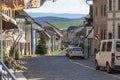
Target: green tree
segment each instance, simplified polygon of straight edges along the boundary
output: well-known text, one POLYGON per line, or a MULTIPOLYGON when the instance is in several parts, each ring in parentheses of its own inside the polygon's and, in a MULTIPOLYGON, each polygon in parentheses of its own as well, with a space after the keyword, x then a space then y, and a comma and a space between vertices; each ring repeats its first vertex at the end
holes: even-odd
POLYGON ((40 33, 40 38, 39 43, 36 48, 36 54, 46 54, 47 52, 46 43, 45 38, 43 32, 40 33))

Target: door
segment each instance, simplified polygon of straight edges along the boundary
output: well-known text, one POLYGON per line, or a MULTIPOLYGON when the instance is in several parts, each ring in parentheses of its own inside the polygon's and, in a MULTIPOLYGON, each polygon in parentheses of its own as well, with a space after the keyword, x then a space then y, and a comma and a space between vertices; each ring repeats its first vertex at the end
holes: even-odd
POLYGON ((101 45, 101 49, 99 55, 99 60, 100 66, 104 66, 105 62, 106 49, 106 42, 102 42, 101 45))

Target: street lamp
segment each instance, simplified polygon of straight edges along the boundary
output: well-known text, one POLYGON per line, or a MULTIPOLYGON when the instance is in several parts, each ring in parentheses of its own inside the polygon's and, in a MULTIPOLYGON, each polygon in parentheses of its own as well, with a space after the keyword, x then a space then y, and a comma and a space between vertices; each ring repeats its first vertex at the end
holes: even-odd
POLYGON ((92 5, 92 1, 94 0, 86 0, 86 4, 91 5, 92 5))

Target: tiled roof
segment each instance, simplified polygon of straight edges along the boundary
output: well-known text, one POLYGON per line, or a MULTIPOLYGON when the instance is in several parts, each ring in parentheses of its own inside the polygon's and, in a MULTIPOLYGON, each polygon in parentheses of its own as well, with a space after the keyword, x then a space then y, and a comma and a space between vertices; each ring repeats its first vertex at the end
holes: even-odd
POLYGON ((15 15, 16 14, 24 16, 28 16, 28 14, 23 10, 19 10, 15 11, 15 15))
MULTIPOLYGON (((2 0, 2 6, 5 6, 2 8, 6 7, 9 8, 10 6, 11 9, 15 9, 16 5, 15 7, 15 1, 13 0, 2 0)), ((20 7, 21 5, 21 9, 25 8, 25 5, 24 0, 18 0, 18 6, 20 7)))
POLYGON ((73 30, 79 27, 77 26, 71 26, 66 30, 68 31, 73 30))
POLYGON ((60 30, 56 28, 56 27, 51 24, 47 22, 45 22, 43 26, 43 27, 45 30, 46 31, 51 35, 57 34, 59 37, 63 37, 63 36, 60 32, 60 30))

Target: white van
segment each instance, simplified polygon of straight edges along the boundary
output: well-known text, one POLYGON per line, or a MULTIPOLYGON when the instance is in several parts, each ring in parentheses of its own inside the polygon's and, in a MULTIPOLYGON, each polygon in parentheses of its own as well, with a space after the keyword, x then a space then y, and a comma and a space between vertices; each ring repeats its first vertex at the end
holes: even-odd
POLYGON ((98 69, 99 71, 100 67, 105 67, 106 68, 108 73, 109 73, 113 70, 116 69, 120 69, 120 39, 109 39, 107 40, 103 40, 101 41, 99 51, 96 55, 95 62, 95 67, 97 71, 98 69))

